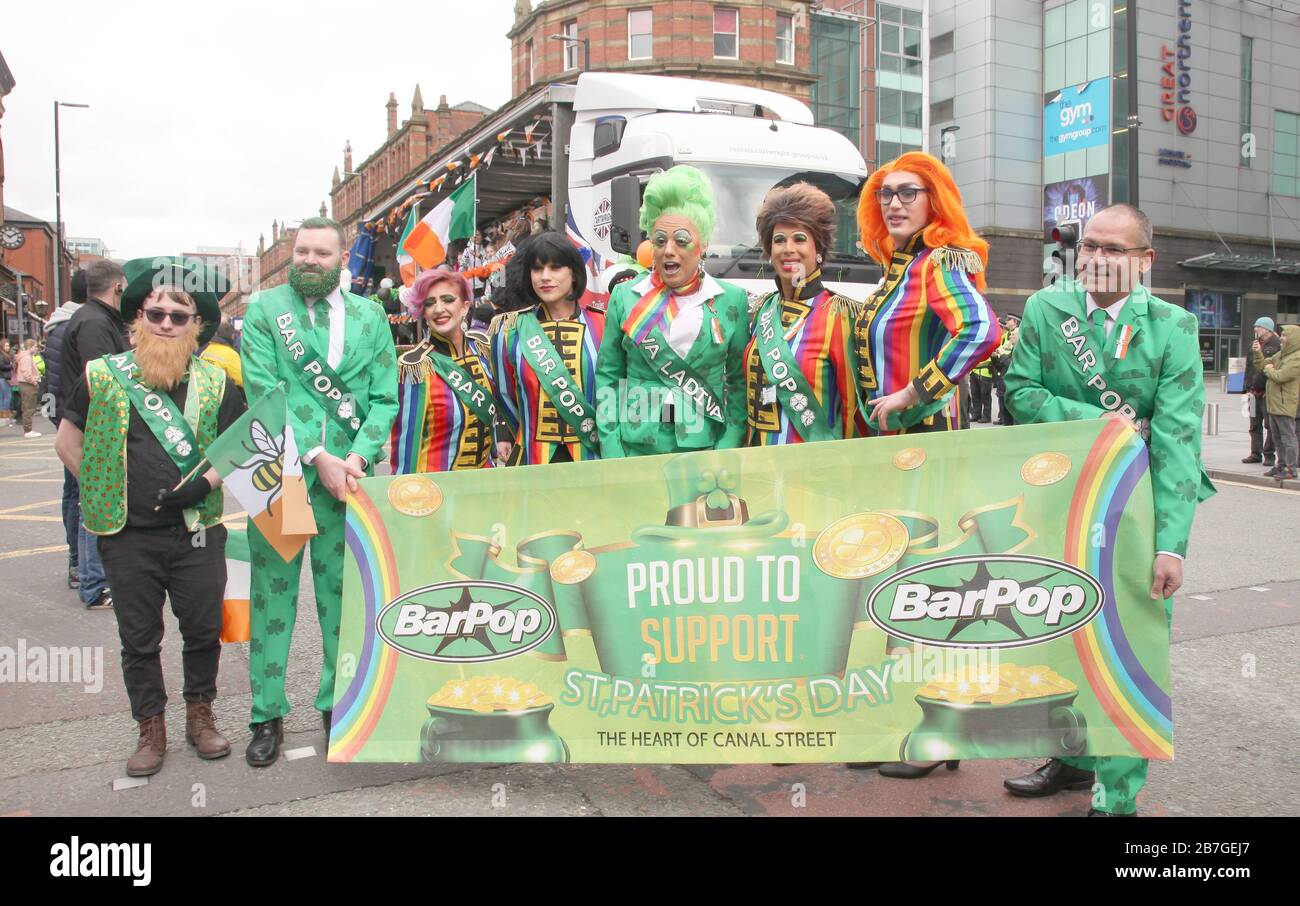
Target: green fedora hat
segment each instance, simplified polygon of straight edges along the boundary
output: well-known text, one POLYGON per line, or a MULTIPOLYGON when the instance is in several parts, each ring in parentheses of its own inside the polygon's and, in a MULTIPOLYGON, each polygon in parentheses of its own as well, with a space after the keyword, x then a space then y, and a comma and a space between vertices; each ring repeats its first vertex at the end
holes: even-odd
POLYGON ((169 285, 184 291, 194 299, 203 324, 198 341, 201 346, 211 340, 221 321, 220 299, 230 290, 229 283, 224 276, 197 259, 178 256, 158 256, 128 260, 122 267, 128 284, 122 298, 121 315, 126 323, 132 322, 144 301, 155 287, 169 285))

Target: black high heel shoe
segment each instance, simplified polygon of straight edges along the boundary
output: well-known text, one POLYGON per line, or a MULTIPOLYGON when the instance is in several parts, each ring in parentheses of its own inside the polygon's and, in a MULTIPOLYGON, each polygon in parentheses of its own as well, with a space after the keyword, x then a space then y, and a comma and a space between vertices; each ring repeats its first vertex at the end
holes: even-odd
POLYGON ((927 776, 941 764, 951 771, 957 769, 959 765, 959 760, 933 762, 926 765, 917 765, 906 762, 899 762, 883 764, 878 770, 881 775, 898 779, 919 779, 927 776))

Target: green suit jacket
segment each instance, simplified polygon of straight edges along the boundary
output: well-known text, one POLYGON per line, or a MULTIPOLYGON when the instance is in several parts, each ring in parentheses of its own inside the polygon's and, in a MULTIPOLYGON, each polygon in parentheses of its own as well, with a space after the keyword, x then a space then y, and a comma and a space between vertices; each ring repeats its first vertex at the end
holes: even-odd
POLYGON ((722 289, 710 305, 706 303, 699 333, 684 358, 722 402, 726 422, 717 422, 700 411, 676 424, 662 422, 662 404, 670 389, 658 376, 658 370, 622 330, 630 311, 642 296, 632 285, 641 286, 644 281, 629 281, 619 285, 610 298, 596 371, 597 411, 602 459, 703 449, 735 448, 743 444, 746 428, 743 356, 748 339, 748 296, 741 287, 707 278, 722 289), (723 340, 716 343, 712 325, 715 319, 723 340))
POLYGON ((356 432, 349 432, 331 418, 302 385, 279 351, 278 329, 267 308, 281 306, 287 299, 292 305, 299 325, 309 329, 310 324, 304 299, 287 284, 252 295, 244 317, 241 356, 245 390, 249 400, 254 402, 283 379, 288 395, 288 422, 301 455, 322 444, 328 452, 341 458, 355 452, 374 467, 397 413, 397 358, 387 318, 380 305, 344 290, 345 327, 343 356, 335 370, 357 400, 366 402, 366 415, 356 432))
POLYGON ((1088 332, 1085 289, 1075 281, 1063 281, 1036 293, 1027 302, 1005 382, 1005 401, 1018 423, 1036 423, 1098 418, 1108 411, 1122 411, 1135 420, 1150 420, 1149 452, 1156 518, 1156 550, 1185 555, 1196 505, 1215 492, 1200 462, 1204 387, 1196 318, 1192 313, 1157 298, 1141 285, 1131 293, 1098 356, 1094 342, 1081 350, 1069 339, 1088 332), (1096 362, 1083 355, 1090 350, 1096 362))

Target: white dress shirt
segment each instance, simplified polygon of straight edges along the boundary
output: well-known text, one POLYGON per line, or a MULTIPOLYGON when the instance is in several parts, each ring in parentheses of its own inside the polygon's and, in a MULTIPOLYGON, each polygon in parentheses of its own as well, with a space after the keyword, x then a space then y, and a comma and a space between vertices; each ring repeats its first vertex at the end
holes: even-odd
MULTIPOLYGON (((323 299, 329 307, 329 341, 326 359, 330 367, 337 369, 343 358, 345 331, 345 308, 341 289, 337 288, 323 299)), ((321 443, 308 450, 301 458, 304 464, 310 465, 319 453, 324 451, 324 436, 325 424, 322 428, 321 443)), ((311 325, 315 328, 317 299, 305 299, 311 325)))
MULTIPOLYGON (((696 292, 686 296, 677 295, 678 310, 665 332, 665 338, 669 345, 678 356, 685 358, 696 340, 703 323, 705 303, 723 294, 723 288, 711 275, 705 273, 696 292)), ((642 279, 632 286, 632 290, 640 297, 650 290, 652 279, 648 272, 642 279)))

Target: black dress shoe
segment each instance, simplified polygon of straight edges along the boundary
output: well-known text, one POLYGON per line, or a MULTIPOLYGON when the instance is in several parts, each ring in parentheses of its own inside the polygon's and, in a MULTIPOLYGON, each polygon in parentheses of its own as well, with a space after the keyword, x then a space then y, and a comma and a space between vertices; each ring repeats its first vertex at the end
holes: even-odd
POLYGON ((321 711, 323 726, 328 739, 331 730, 332 710, 321 711))
POLYGON ((1089 817, 1135 817, 1137 812, 1122 814, 1103 812, 1090 808, 1086 816, 1089 817))
POLYGON ((905 762, 896 762, 881 764, 878 772, 883 776, 899 779, 919 779, 927 776, 942 763, 949 770, 956 770, 959 764, 958 760, 931 762, 926 765, 918 765, 905 762))
POLYGON ((260 767, 272 765, 278 758, 280 747, 283 740, 282 718, 276 718, 254 725, 253 736, 246 750, 246 760, 250 766, 260 767))
POLYGON ((1033 798, 1051 795, 1063 790, 1078 791, 1090 790, 1094 782, 1094 773, 1073 767, 1058 759, 1053 759, 1035 771, 1021 777, 1004 780, 1004 786, 1012 795, 1033 798))

